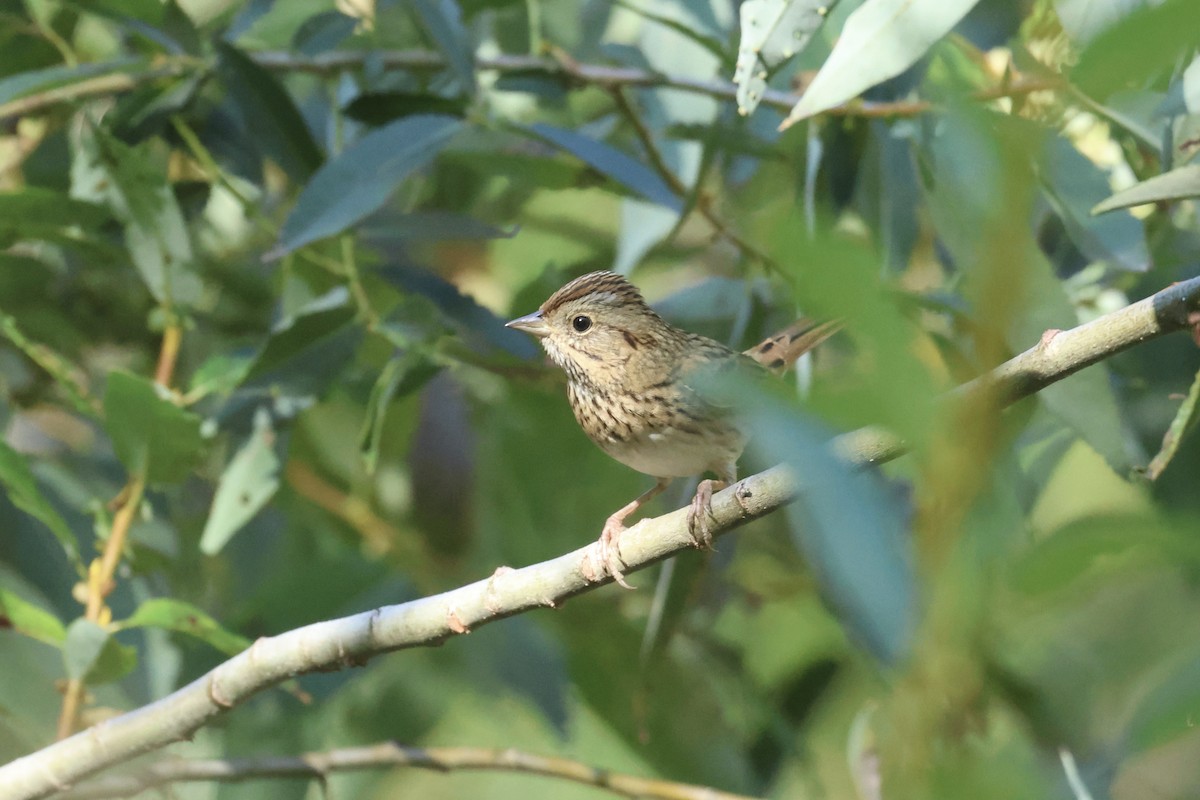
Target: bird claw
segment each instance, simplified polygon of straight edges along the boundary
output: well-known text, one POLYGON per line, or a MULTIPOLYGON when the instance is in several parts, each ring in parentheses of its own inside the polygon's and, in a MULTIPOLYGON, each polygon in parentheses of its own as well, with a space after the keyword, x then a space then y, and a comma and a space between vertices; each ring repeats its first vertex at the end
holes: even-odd
POLYGON ((612 577, 616 583, 627 589, 636 588, 625 581, 622 567, 626 566, 620 556, 619 538, 626 529, 621 519, 610 517, 606 522, 601 536, 596 545, 597 559, 603 567, 612 577))
POLYGON ((723 482, 706 479, 698 484, 696 493, 689 507, 687 518, 688 531, 698 549, 712 549, 713 538, 709 525, 709 520, 714 519, 711 506, 713 492, 725 486, 723 482))

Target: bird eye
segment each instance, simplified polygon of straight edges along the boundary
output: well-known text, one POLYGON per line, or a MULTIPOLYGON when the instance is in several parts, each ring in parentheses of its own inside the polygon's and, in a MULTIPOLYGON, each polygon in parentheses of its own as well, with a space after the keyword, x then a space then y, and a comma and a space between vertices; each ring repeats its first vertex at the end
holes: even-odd
POLYGON ((590 329, 592 322, 591 318, 585 315, 579 315, 572 319, 572 326, 576 332, 583 333, 590 329))

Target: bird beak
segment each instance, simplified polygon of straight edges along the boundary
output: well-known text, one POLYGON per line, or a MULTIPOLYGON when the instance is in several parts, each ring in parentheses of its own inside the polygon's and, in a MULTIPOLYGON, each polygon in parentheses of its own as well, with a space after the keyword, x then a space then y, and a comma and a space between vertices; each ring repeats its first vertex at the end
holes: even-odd
POLYGON ((549 330, 540 310, 510 321, 506 323, 505 327, 516 329, 525 332, 538 338, 544 338, 549 334, 549 330))

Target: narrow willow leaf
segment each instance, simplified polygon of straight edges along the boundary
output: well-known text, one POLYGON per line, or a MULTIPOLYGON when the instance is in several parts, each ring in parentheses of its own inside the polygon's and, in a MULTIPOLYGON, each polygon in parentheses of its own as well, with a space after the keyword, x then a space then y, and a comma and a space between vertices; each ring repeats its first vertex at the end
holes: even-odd
POLYGON ((43 496, 24 457, 0 438, 0 480, 10 501, 18 508, 42 522, 53 534, 72 561, 78 561, 78 547, 75 535, 65 521, 43 496))
POLYGON ((865 90, 899 74, 917 61, 976 5, 979 0, 867 0, 850 14, 830 56, 782 125, 783 129, 801 120, 853 99, 865 90))
POLYGON ((1164 436, 1161 449, 1153 458, 1147 468, 1146 474, 1149 479, 1156 480, 1166 468, 1177 452, 1182 442, 1195 427, 1197 422, 1197 407, 1200 402, 1200 373, 1197 373, 1189 391, 1164 436))
POLYGON ((265 409, 259 408, 254 417, 254 429, 247 440, 233 457, 222 474, 200 542, 200 550, 207 555, 216 554, 274 496, 279 486, 280 461, 275 451, 275 436, 270 415, 265 409))
POLYGON ((769 73, 783 62, 804 49, 837 4, 837 0, 746 0, 739 8, 741 36, 733 81, 737 86, 738 114, 748 115, 756 108, 764 93, 769 73))
POLYGON ((153 598, 142 603, 132 615, 119 623, 117 627, 122 630, 143 627, 157 628, 186 634, 205 642, 226 655, 234 655, 248 647, 251 643, 249 639, 226 629, 212 617, 192 604, 172 598, 153 598))
POLYGON ((1193 197, 1200 197, 1200 165, 1187 165, 1170 171, 1146 180, 1119 192, 1099 203, 1091 210, 1094 215, 1148 203, 1171 201, 1193 197))

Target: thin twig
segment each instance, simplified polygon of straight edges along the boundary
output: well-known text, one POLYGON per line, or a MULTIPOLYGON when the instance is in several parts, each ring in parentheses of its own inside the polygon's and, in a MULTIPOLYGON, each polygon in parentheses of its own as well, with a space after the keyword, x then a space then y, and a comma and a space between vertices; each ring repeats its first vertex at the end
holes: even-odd
MULTIPOLYGON (((632 127, 652 167, 663 179, 671 190, 682 199, 686 198, 690 190, 667 163, 654 140, 651 132, 620 86, 611 91, 617 107, 632 127)), ((711 198, 704 193, 701 187, 696 187, 697 197, 696 208, 720 236, 725 238, 746 256, 751 257, 773 271, 780 271, 778 265, 765 253, 743 238, 715 212, 712 206, 711 198)))
POLYGON ((746 797, 700 786, 635 776, 593 767, 571 759, 542 756, 511 749, 456 747, 416 748, 393 742, 386 742, 368 746, 338 749, 295 756, 246 758, 223 760, 164 760, 132 774, 97 779, 68 793, 63 800, 95 800, 124 797, 165 785, 186 782, 233 782, 258 779, 303 778, 323 779, 335 772, 393 767, 417 767, 446 773, 467 770, 480 770, 523 773, 562 779, 606 790, 629 797, 656 800, 750 800, 746 797))
MULTIPOLYGON (((192 735, 196 730, 262 691, 296 675, 360 665, 374 656, 397 650, 438 644, 492 622, 538 608, 554 608, 572 597, 611 582, 611 577, 599 571, 595 543, 554 559, 519 569, 499 568, 491 577, 444 593, 335 620, 316 623, 263 639, 170 695, 0 767, 0 782, 10 800, 41 798, 99 770, 192 735)), ((1200 278, 1193 278, 1075 329, 1047 333, 1037 345, 1007 362, 979 383, 1009 403, 1031 395, 1048 384, 1142 342, 1173 332, 1191 329, 1200 310, 1200 278)), ((783 464, 742 480, 712 498, 710 530, 717 537, 792 502, 803 491, 794 474, 783 464)), ((636 571, 695 546, 687 525, 687 508, 642 521, 622 535, 621 554, 628 573, 636 571)), ((902 443, 865 429, 833 440, 832 448, 859 463, 885 461, 903 452, 902 443)))

